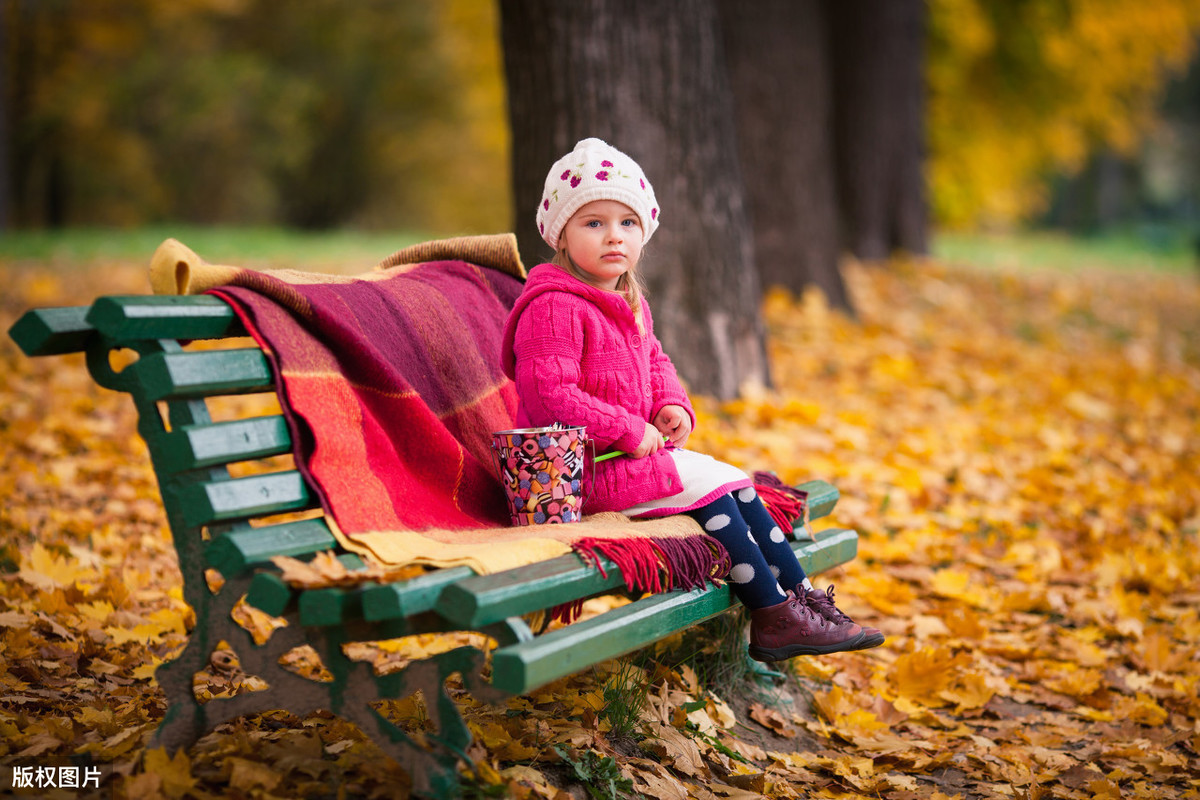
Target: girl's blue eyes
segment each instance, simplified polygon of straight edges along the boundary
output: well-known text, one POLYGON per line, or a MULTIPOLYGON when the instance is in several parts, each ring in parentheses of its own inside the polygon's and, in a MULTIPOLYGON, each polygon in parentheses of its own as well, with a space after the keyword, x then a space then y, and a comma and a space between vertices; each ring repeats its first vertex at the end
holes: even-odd
MULTIPOLYGON (((625 227, 632 227, 639 224, 637 220, 631 219, 624 219, 620 224, 625 227)), ((585 223, 587 227, 595 228, 600 226, 603 224, 598 220, 593 220, 589 220, 585 223)))

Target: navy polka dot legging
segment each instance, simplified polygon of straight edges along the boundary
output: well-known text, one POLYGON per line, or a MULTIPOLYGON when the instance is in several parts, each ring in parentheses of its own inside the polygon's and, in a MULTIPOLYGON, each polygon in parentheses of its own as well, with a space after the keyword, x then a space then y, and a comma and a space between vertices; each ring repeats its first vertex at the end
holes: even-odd
POLYGON ((723 496, 703 507, 686 512, 700 523, 708 533, 719 541, 728 551, 733 565, 727 577, 735 596, 751 610, 776 605, 786 599, 786 589, 792 589, 805 580, 806 575, 782 531, 771 517, 753 488, 748 487, 723 496))

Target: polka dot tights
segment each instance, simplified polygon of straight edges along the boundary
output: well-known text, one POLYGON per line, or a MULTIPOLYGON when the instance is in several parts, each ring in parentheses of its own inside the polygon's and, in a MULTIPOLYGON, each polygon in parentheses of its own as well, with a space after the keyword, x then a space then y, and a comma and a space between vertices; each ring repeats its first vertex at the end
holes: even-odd
POLYGON ((723 496, 703 507, 687 512, 727 549, 733 565, 727 577, 733 592, 746 607, 756 609, 775 605, 786 599, 785 587, 791 589, 805 580, 806 576, 784 534, 768 513, 753 488, 748 487, 723 496))

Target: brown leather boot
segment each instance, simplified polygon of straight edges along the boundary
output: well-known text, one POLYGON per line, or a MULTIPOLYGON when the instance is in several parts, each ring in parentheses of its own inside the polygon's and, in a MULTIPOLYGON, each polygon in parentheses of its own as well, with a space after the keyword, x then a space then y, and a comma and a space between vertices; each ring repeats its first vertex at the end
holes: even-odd
POLYGON ((761 661, 778 661, 801 655, 816 655, 858 649, 864 636, 862 628, 854 623, 837 623, 829 621, 812 609, 794 592, 788 592, 788 599, 776 605, 751 611, 750 641, 749 652, 752 658, 761 661))
MULTIPOLYGON (((794 593, 805 600, 807 606, 827 620, 838 624, 854 622, 846 614, 836 607, 834 600, 834 585, 829 585, 825 592, 816 589, 810 590, 805 590, 802 585, 798 585, 794 593)), ((881 631, 873 627, 861 626, 865 636, 855 649, 867 649, 881 645, 886 640, 881 631)))

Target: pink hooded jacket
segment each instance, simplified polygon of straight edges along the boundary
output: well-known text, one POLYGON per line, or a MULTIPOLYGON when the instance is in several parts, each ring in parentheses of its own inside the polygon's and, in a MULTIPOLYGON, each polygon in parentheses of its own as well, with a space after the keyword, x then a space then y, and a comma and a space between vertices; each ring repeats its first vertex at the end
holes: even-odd
MULTIPOLYGON (((642 304, 645 333, 640 335, 631 309, 621 295, 592 287, 550 263, 532 268, 525 287, 507 320, 502 348, 504 372, 515 381, 520 400, 516 423, 518 427, 546 427, 558 422, 568 426, 584 426, 597 454, 611 450, 632 451, 641 443, 646 426, 663 406, 674 404, 685 408, 695 424, 695 414, 671 362, 655 336, 648 304, 642 304)), ((666 448, 643 458, 624 456, 586 465, 584 486, 585 512, 617 511, 679 492, 683 484, 666 448)))

